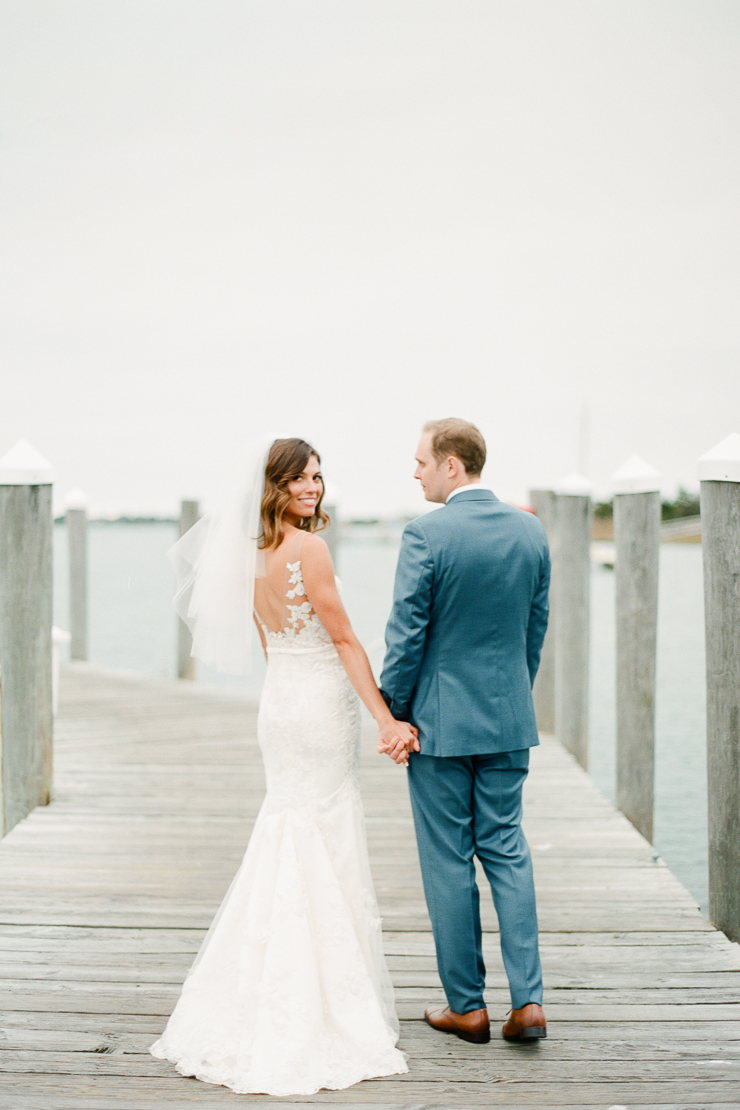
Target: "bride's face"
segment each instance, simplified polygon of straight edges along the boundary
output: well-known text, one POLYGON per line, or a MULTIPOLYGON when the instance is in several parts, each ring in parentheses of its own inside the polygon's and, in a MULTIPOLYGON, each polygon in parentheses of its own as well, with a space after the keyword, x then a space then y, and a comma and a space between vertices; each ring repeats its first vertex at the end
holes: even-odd
POLYGON ((313 517, 318 502, 323 492, 323 484, 318 459, 311 454, 302 473, 290 477, 287 484, 287 489, 290 496, 290 500, 283 517, 292 525, 299 526, 301 519, 313 517))

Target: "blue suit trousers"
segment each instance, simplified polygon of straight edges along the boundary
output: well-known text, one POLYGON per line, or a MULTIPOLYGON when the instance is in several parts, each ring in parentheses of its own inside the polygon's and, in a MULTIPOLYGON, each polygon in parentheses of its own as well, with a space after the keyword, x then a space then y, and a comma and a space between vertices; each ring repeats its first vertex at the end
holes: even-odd
POLYGON ((441 757, 414 753, 409 760, 408 777, 423 880, 436 945, 438 968, 450 1008, 458 1014, 484 1008, 485 967, 482 954, 479 893, 475 877, 474 858, 477 854, 490 883, 499 923, 501 951, 510 987, 512 1009, 543 1000, 534 884, 529 849, 521 826, 522 788, 528 772, 529 749, 485 755, 441 757))

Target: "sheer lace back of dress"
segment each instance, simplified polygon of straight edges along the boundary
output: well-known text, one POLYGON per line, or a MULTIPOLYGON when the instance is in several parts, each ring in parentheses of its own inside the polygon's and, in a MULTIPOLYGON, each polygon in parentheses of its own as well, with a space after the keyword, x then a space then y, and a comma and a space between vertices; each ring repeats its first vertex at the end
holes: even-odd
POLYGON ((305 535, 300 533, 287 539, 278 550, 264 552, 264 573, 255 580, 255 612, 263 631, 268 647, 293 645, 298 646, 325 646, 331 642, 307 595, 302 573, 301 554, 305 535))

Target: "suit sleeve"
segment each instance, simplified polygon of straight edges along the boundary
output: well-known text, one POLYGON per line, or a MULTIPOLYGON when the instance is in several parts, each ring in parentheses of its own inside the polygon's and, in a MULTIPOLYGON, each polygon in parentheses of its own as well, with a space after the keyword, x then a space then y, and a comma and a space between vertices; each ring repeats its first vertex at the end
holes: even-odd
POLYGON ((386 630, 386 654, 380 684, 382 693, 395 717, 402 720, 409 719, 410 705, 421 667, 430 615, 434 569, 432 554, 423 530, 417 522, 413 522, 404 529, 395 580, 393 606, 386 630))
POLYGON ((533 684, 538 670, 542 648, 548 623, 549 609, 550 558, 547 546, 545 546, 540 575, 530 609, 527 633, 527 662, 531 683, 533 684))

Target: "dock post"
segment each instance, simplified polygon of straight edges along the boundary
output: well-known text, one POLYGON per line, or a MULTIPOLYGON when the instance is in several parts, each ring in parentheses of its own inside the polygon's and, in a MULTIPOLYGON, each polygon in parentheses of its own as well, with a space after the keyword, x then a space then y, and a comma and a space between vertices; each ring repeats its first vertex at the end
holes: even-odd
POLYGON ((324 510, 328 513, 331 519, 331 524, 328 529, 320 533, 329 548, 333 564, 336 570, 338 561, 339 543, 339 528, 338 511, 336 503, 332 502, 323 506, 324 510))
MULTIPOLYGON (((555 590, 550 588, 550 608, 548 628, 543 645, 539 667, 533 689, 533 697, 537 724, 539 731, 550 734, 555 733, 555 625, 556 619, 555 590)), ((529 493, 530 504, 545 529, 553 558, 555 523, 556 495, 552 489, 531 489, 529 493)))
MULTIPOLYGON (((191 653, 192 645, 192 636, 184 621, 178 616, 177 621, 178 632, 177 649, 177 673, 179 679, 195 680, 195 660, 191 653)), ((182 500, 179 523, 179 532, 180 538, 192 527, 196 524, 199 518, 199 502, 195 500, 182 500)))
POLYGON ((50 464, 23 439, 0 460, 0 669, 2 676, 2 697, 0 731, 2 739, 2 771, 0 775, 0 834, 5 835, 37 805, 49 803, 52 784, 52 492, 53 472, 50 464))
POLYGON ((70 592, 69 597, 70 642, 70 659, 80 661, 86 661, 88 657, 88 616, 87 609, 88 587, 87 532, 87 512, 88 500, 82 490, 75 488, 68 493, 66 500, 66 521, 69 557, 70 592))
POLYGON ((709 836, 709 917, 732 941, 740 941, 740 435, 735 433, 724 440, 699 460, 698 471, 701 487, 702 545, 704 575, 707 700, 708 832, 709 836))
POLYGON ((556 490, 554 591, 556 612, 555 643, 555 734, 585 770, 588 763, 588 718, 590 623, 590 552, 592 521, 591 485, 582 475, 574 474, 562 482, 556 490))
POLYGON ((617 805, 649 843, 653 837, 656 663, 660 528, 659 473, 635 455, 612 475, 614 499, 616 614, 616 769, 617 805))

